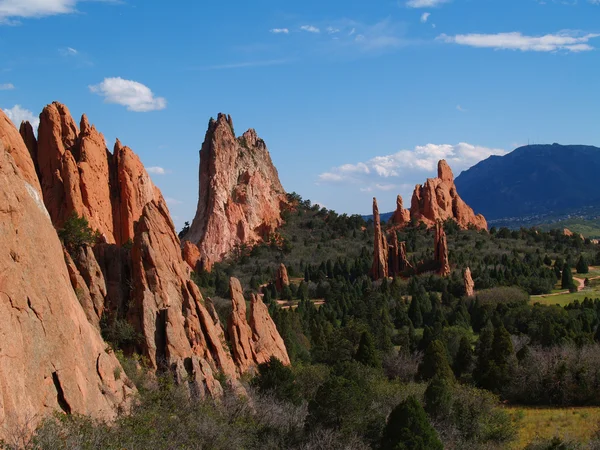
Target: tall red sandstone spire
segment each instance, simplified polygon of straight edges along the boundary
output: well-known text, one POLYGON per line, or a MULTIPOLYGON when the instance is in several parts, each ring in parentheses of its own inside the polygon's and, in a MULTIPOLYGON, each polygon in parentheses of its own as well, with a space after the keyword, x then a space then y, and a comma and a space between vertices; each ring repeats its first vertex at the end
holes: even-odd
POLYGON ((374 254, 371 272, 372 277, 376 280, 387 278, 389 274, 388 263, 388 244, 384 233, 381 227, 381 221, 376 198, 373 198, 374 234, 374 254))
POLYGON ((434 249, 434 257, 435 261, 439 264, 439 274, 442 276, 446 276, 450 275, 451 271, 449 262, 448 249, 447 238, 442 224, 439 220, 435 226, 434 249))
POLYGON ((183 238, 199 246, 203 268, 210 269, 213 263, 222 259, 238 245, 251 245, 266 238, 282 224, 281 213, 282 208, 287 202, 285 193, 264 141, 251 129, 237 139, 234 133, 231 117, 220 113, 216 121, 211 119, 200 154, 199 189, 199 199, 196 214, 189 231, 183 238))

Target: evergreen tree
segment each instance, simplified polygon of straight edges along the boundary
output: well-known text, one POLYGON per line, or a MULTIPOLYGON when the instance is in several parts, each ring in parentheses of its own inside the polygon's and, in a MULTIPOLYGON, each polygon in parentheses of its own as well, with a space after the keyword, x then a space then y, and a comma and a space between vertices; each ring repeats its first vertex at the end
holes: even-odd
POLYGON ((354 357, 355 360, 365 365, 373 367, 378 367, 382 364, 378 356, 374 340, 370 332, 366 331, 362 333, 357 351, 354 357))
POLYGON ((489 387, 491 391, 498 393, 510 383, 514 368, 514 360, 513 356, 514 350, 510 335, 504 326, 501 323, 494 331, 494 337, 492 347, 493 369, 491 372, 490 386, 489 387))
POLYGON ((418 298, 415 296, 413 296, 408 311, 408 315, 412 322, 415 328, 421 328, 423 325, 423 318, 420 307, 418 298))
POLYGON ((430 380, 436 376, 443 379, 453 382, 454 380, 454 376, 447 359, 446 349, 443 343, 439 340, 434 340, 428 346, 423 359, 418 369, 419 375, 423 380, 430 380))
POLYGON ((460 341, 458 350, 456 356, 454 360, 453 369, 456 377, 459 378, 464 374, 468 373, 471 369, 474 360, 474 356, 471 344, 469 340, 466 336, 463 336, 460 341))
POLYGON ((585 274, 589 273, 589 269, 587 261, 583 254, 581 254, 576 266, 576 270, 578 274, 585 274))
POLYGON ((567 263, 565 263, 562 270, 561 287, 563 289, 569 289, 569 290, 574 286, 573 279, 570 267, 567 263))
POLYGON ((417 399, 413 395, 405 401, 398 405, 389 416, 387 424, 384 430, 381 445, 382 450, 443 450, 443 446, 437 435, 436 431, 431 425, 423 408, 417 399))
POLYGON ((252 380, 252 384, 258 388, 260 392, 270 393, 280 400, 290 402, 297 405, 301 403, 302 399, 300 392, 299 387, 295 382, 295 376, 291 369, 283 364, 278 358, 271 357, 269 361, 258 365, 258 375, 252 380))
POLYGON ((476 352, 476 364, 473 373, 473 377, 477 385, 484 388, 489 386, 489 381, 491 369, 492 345, 493 347, 494 331, 493 326, 489 324, 484 328, 482 329, 480 334, 476 352))
POLYGON ((438 377, 434 377, 429 384, 424 394, 425 402, 425 409, 429 416, 433 418, 448 416, 450 412, 452 404, 452 389, 450 383, 445 379, 438 377))

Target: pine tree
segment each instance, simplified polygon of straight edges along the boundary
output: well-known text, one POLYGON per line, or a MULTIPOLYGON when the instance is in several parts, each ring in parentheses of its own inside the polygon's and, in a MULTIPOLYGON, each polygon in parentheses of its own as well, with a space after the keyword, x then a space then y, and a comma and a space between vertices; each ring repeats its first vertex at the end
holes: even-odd
POLYGON ((574 284, 573 283, 573 279, 570 267, 566 262, 563 267, 561 282, 561 288, 564 289, 568 289, 570 290, 574 284))
POLYGON ((373 367, 379 367, 381 363, 376 351, 374 340, 370 332, 366 331, 362 333, 358 348, 356 354, 354 355, 354 359, 359 362, 365 365, 373 367))
POLYGON ((437 435, 436 431, 431 425, 428 419, 425 411, 417 399, 413 395, 405 401, 398 405, 389 416, 387 424, 384 430, 381 445, 381 450, 443 450, 443 446, 437 435))
POLYGON ((448 362, 445 346, 440 340, 434 340, 428 346, 423 359, 418 369, 419 375, 423 380, 430 380, 434 377, 442 378, 452 382, 454 381, 454 376, 451 368, 448 362))
POLYGON ((417 296, 413 296, 408 311, 408 315, 412 322, 415 328, 421 328, 423 325, 423 318, 421 310, 417 296))
POLYGON ((589 273, 589 269, 587 261, 583 254, 581 254, 576 266, 576 270, 578 274, 585 274, 589 273))
POLYGON ((450 383, 445 379, 438 377, 434 377, 429 384, 424 394, 425 404, 425 409, 431 418, 437 418, 447 416, 450 412, 452 404, 452 391, 450 383))
POLYGON ((514 361, 513 356, 514 350, 510 335, 504 326, 501 323, 494 331, 494 337, 492 345, 492 355, 494 366, 491 372, 490 387, 493 392, 499 393, 504 387, 508 385, 511 379, 514 368, 514 361))
POLYGON ((463 336, 460 341, 458 351, 454 360, 453 369, 456 377, 459 378, 464 374, 468 373, 470 370, 474 360, 474 356, 471 344, 469 340, 466 336, 463 336))
POLYGON ((489 387, 490 383, 489 381, 492 363, 492 350, 494 335, 494 330, 490 323, 486 327, 481 330, 477 346, 476 355, 477 358, 475 367, 473 373, 473 377, 477 385, 484 388, 489 387))

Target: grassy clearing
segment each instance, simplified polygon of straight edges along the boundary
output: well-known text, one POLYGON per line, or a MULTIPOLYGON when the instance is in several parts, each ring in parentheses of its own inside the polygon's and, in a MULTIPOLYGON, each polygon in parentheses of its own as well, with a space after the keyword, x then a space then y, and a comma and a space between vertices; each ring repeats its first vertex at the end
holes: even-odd
POLYGON ((547 439, 558 436, 564 439, 571 439, 585 444, 589 442, 598 429, 600 422, 600 408, 596 407, 584 408, 541 408, 509 407, 507 410, 517 425, 519 430, 517 439, 512 449, 523 449, 536 438, 547 439))
POLYGON ((557 305, 564 306, 577 300, 581 302, 586 298, 593 298, 591 299, 600 298, 600 292, 593 290, 586 290, 588 289, 575 293, 568 293, 557 295, 553 295, 531 296, 531 304, 539 303, 545 305, 557 305))

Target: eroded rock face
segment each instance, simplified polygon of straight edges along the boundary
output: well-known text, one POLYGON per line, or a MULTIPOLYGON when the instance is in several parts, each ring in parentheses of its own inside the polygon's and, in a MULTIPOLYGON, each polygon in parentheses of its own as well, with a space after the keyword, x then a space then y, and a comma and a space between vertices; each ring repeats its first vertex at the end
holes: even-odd
POLYGON ((380 216, 376 198, 373 198, 373 205, 374 227, 374 252, 373 263, 371 271, 371 274, 374 280, 378 280, 383 278, 387 278, 389 273, 388 264, 388 244, 384 233, 382 232, 380 216))
POLYGON ((154 367, 174 367, 178 369, 187 369, 187 373, 180 373, 182 378, 188 377, 195 380, 203 380, 202 387, 213 396, 221 395, 214 376, 220 370, 229 378, 237 378, 236 368, 230 356, 223 347, 213 321, 205 307, 199 290, 189 278, 189 269, 181 257, 179 241, 165 203, 152 201, 145 206, 141 218, 136 224, 135 237, 132 252, 134 290, 133 294, 134 306, 129 312, 129 317, 144 338, 140 349, 148 358, 154 367), (188 360, 192 363, 199 358, 196 364, 184 364, 188 360))
POLYGON ((286 196, 264 141, 258 137, 254 130, 248 130, 239 138, 235 137, 232 120, 229 116, 219 114, 217 120, 211 120, 200 154, 199 197, 197 211, 189 231, 184 238, 197 245, 202 256, 204 268, 209 270, 214 262, 219 261, 238 245, 251 245, 266 238, 282 223, 281 210, 286 201, 286 196))
POLYGON ((201 265, 199 263, 201 260, 201 256, 200 251, 197 246, 189 241, 182 241, 182 254, 185 261, 192 270, 195 271, 199 269, 201 265))
POLYGON ((286 266, 282 263, 277 269, 276 278, 275 282, 277 291, 281 292, 285 286, 289 286, 290 283, 286 266))
POLYGON ((0 151, 7 151, 12 157, 16 165, 20 170, 23 180, 35 189, 41 194, 41 188, 34 164, 29 154, 29 151, 16 127, 4 112, 0 109, 0 139, 3 143, 3 149, 0 151))
POLYGON ((393 224, 401 227, 406 225, 410 223, 411 218, 409 209, 404 209, 402 196, 398 195, 397 198, 397 206, 391 221, 393 224))
MULTIPOLYGON (((86 116, 82 116, 79 130, 67 107, 55 101, 41 112, 36 150, 38 170, 40 177, 44 201, 54 224, 58 229, 74 213, 87 219, 91 228, 100 232, 107 243, 122 245, 134 239, 134 222, 140 217, 145 204, 153 200, 159 200, 160 193, 152 183, 140 160, 129 148, 124 146, 117 140, 113 155, 107 150, 104 138, 88 120, 86 116)), ((27 147, 34 147, 34 136, 24 131, 25 136, 30 143, 27 147)))
POLYGON ((39 195, 9 152, 0 147, 0 249, 0 314, 0 439, 11 431, 27 424, 33 428, 46 415, 56 411, 83 414, 102 419, 113 419, 120 408, 127 410, 133 390, 115 355, 106 352, 106 346, 99 333, 89 322, 72 288, 61 245, 39 195))
POLYGON ((474 289, 475 285, 473 280, 472 277, 471 271, 469 267, 467 267, 464 272, 463 276, 465 288, 465 296, 470 297, 474 296, 474 289))
POLYGON ((281 361, 284 365, 290 365, 290 360, 284 342, 276 328, 275 324, 269 314, 268 309, 258 294, 252 294, 251 301, 250 324, 253 334, 253 344, 256 364, 261 364, 269 361, 271 357, 275 357, 281 361))
POLYGON ((243 372, 247 372, 254 366, 255 360, 255 356, 252 341, 252 331, 247 321, 246 314, 246 303, 243 295, 243 291, 240 283, 237 279, 232 277, 230 280, 230 289, 232 308, 228 323, 228 333, 232 348, 232 352, 236 366, 243 372))
POLYGON ((32 161, 36 170, 37 175, 39 180, 39 168, 37 165, 37 140, 32 126, 29 121, 25 121, 20 124, 19 132, 29 152, 32 161))
POLYGON ((434 249, 434 257, 435 261, 439 264, 439 274, 444 277, 450 275, 451 271, 448 254, 448 250, 447 237, 443 227, 442 223, 438 221, 435 226, 434 249))
POLYGON ((411 203, 410 216, 415 220, 424 222, 429 227, 433 227, 439 220, 444 221, 448 219, 454 219, 460 227, 466 229, 471 225, 479 229, 483 229, 487 230, 487 223, 485 219, 482 215, 476 215, 473 211, 458 195, 454 182, 454 177, 450 168, 444 159, 438 163, 438 177, 427 180, 423 186, 417 185, 414 191, 411 203))

